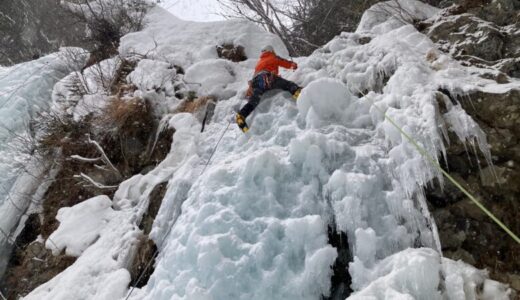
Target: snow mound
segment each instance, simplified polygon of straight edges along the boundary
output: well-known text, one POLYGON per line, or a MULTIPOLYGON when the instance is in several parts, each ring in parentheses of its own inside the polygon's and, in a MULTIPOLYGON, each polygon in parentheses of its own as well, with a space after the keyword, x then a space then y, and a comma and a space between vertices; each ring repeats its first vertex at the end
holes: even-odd
POLYGON ((356 31, 358 33, 369 32, 379 34, 386 33, 407 24, 413 23, 414 21, 428 19, 441 10, 439 9, 417 0, 393 0, 377 3, 369 8, 363 15, 356 31))
MULTIPOLYGON (((85 201, 70 208, 60 209, 60 218, 63 222, 47 241, 46 246, 52 249, 66 247, 66 251, 73 255, 80 254, 75 263, 53 278, 30 293, 23 299, 32 300, 97 299, 105 300, 122 299, 125 295, 131 279, 129 272, 126 268, 132 261, 133 252, 141 237, 141 232, 138 227, 133 221, 138 217, 133 210, 121 210, 115 211, 110 208, 112 202, 105 196, 99 196, 85 201)), ((147 177, 149 183, 157 184, 155 177, 151 175, 147 177)), ((144 197, 148 197, 150 189, 144 188, 144 197)))
POLYGON ((98 64, 92 65, 81 72, 77 71, 70 73, 57 82, 52 89, 52 97, 51 110, 56 114, 67 114, 72 116, 77 122, 85 116, 92 112, 98 111, 102 109, 106 106, 113 79, 121 63, 121 59, 117 57, 102 61, 98 64))
POLYGON ((511 291, 507 286, 486 278, 487 272, 475 268, 461 261, 455 261, 441 257, 433 249, 422 248, 418 249, 407 249, 379 261, 375 267, 367 268, 357 260, 351 263, 351 271, 355 274, 354 278, 365 277, 370 284, 359 287, 357 282, 353 281, 353 287, 357 287, 360 291, 351 295, 348 299, 438 299, 463 300, 467 299, 504 300, 510 299, 511 291), (444 285, 444 296, 438 286, 444 285))
POLYGON ((422 248, 420 249, 407 249, 384 259, 371 268, 365 268, 362 262, 356 259, 351 264, 350 269, 354 278, 365 278, 364 282, 370 282, 365 287, 354 279, 352 287, 356 290, 361 290, 348 298, 350 299, 442 299, 440 291, 438 289, 441 275, 440 260, 438 253, 431 249, 422 248))
POLYGON ((345 85, 341 81, 328 78, 323 78, 311 82, 302 92, 297 102, 300 115, 305 118, 306 122, 308 128, 317 128, 334 123, 344 124, 348 124, 350 113, 350 105, 353 100, 353 96, 345 85))
POLYGON ((221 59, 209 59, 194 64, 186 70, 186 74, 184 78, 187 83, 193 90, 198 92, 198 94, 206 95, 210 94, 215 95, 222 95, 228 84, 232 83, 236 81, 236 74, 234 64, 229 61, 221 59))
POLYGON ((461 261, 454 261, 446 258, 442 258, 442 264, 444 269, 446 289, 448 298, 454 300, 476 299, 493 300, 506 300, 511 299, 512 294, 510 289, 505 285, 487 278, 487 271, 483 270, 479 270, 461 261))
POLYGON ((60 223, 58 229, 52 233, 46 243, 46 247, 52 250, 54 255, 58 255, 65 248, 65 255, 78 256, 96 240, 98 239, 101 231, 106 224, 113 215, 113 211, 111 208, 112 201, 105 195, 96 197, 90 199, 70 208, 61 208, 58 212, 56 218, 60 223))
POLYGON ((135 54, 145 55, 150 58, 158 59, 179 65, 186 68, 194 63, 207 59, 213 59, 217 58, 216 46, 224 44, 240 45, 244 47, 246 56, 250 58, 256 58, 264 46, 268 44, 272 45, 280 56, 288 56, 288 52, 279 38, 272 34, 268 34, 257 26, 247 21, 233 20, 218 22, 199 23, 181 20, 159 7, 154 7, 147 15, 147 26, 143 31, 129 34, 122 38, 119 52, 124 56, 131 56, 135 54))
POLYGON ((146 59, 141 59, 136 68, 127 77, 128 82, 136 85, 139 90, 143 91, 163 89, 167 95, 173 95, 174 93, 173 80, 176 74, 176 72, 173 65, 161 61, 146 59))

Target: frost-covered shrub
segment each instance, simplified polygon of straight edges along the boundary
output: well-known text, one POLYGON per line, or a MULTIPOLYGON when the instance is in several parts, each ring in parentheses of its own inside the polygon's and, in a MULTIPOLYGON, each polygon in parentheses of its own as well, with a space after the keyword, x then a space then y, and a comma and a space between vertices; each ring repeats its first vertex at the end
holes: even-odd
MULTIPOLYGON (((116 166, 125 178, 140 172, 147 167, 158 163, 162 161, 170 150, 174 129, 161 125, 160 117, 158 115, 156 103, 149 99, 122 93, 110 97, 107 104, 93 121, 95 125, 95 132, 99 137, 100 144, 107 148, 107 156, 116 166)), ((130 90, 134 89, 131 85, 127 85, 130 90)), ((124 86, 119 90, 125 90, 124 86)))
POLYGON ((78 169, 83 173, 89 170, 88 164, 99 163, 102 157, 105 164, 114 165, 110 167, 112 173, 116 173, 119 181, 138 172, 148 164, 153 153, 152 147, 154 132, 158 126, 158 120, 154 114, 152 106, 150 102, 141 98, 124 96, 124 89, 132 89, 132 86, 122 86, 119 94, 110 97, 106 106, 99 111, 89 114, 78 120, 74 119, 73 116, 50 113, 42 116, 38 129, 41 133, 37 142, 37 151, 44 156, 50 157, 62 163, 69 164, 71 159, 85 166, 78 169))
POLYGON ((147 129, 153 127, 153 116, 150 102, 138 97, 128 98, 116 97, 111 97, 111 99, 100 117, 102 127, 110 131, 115 131, 119 134, 129 134, 129 131, 135 131, 139 128, 144 127, 143 129, 147 129))
POLYGON ((145 14, 150 4, 143 0, 81 0, 73 2, 69 0, 62 2, 65 6, 74 17, 79 21, 85 23, 89 32, 89 36, 91 40, 102 44, 112 43, 110 42, 118 41, 120 37, 128 33, 142 29, 145 14))
POLYGON ((44 156, 53 155, 56 159, 56 151, 60 150, 61 156, 76 155, 88 155, 90 151, 86 151, 85 145, 82 138, 92 130, 89 121, 90 117, 80 122, 74 120, 70 117, 51 112, 43 114, 39 117, 38 127, 39 135, 37 138, 36 147, 36 152, 44 156))
POLYGON ((87 66, 92 65, 117 53, 120 38, 126 34, 143 29, 144 22, 144 16, 150 5, 146 0, 78 0, 73 2, 72 0, 64 0, 63 4, 73 17, 80 23, 84 24, 87 29, 87 41, 92 44, 92 51, 87 66))

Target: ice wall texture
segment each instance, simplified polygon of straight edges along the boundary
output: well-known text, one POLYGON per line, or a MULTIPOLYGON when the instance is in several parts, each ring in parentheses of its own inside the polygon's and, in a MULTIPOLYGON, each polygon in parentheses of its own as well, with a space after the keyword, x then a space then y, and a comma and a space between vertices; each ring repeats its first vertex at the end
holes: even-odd
MULTIPOLYGON (((55 84, 63 77, 69 73, 75 65, 68 60, 69 54, 77 53, 79 49, 69 48, 36 60, 5 68, 0 68, 0 172, 1 176, 0 181, 0 228, 6 235, 12 235, 16 224, 31 202, 36 201, 41 195, 38 191, 42 174, 45 172, 47 165, 33 159, 33 152, 35 128, 34 119, 39 113, 48 109, 51 103, 51 93, 55 84)), ((0 237, 0 252, 5 251, 6 241, 6 236, 2 233, 0 237)), ((80 55, 77 62, 81 62, 80 55)))
MULTIPOLYGON (((327 226, 334 219, 339 229, 347 233, 354 258, 348 269, 352 277, 353 299, 475 299, 477 285, 482 284, 492 297, 498 298, 507 294, 507 290, 486 278, 484 273, 464 264, 442 259, 436 250, 434 225, 421 201, 423 186, 433 179, 442 180, 438 171, 431 167, 383 116, 376 106, 390 116, 435 158, 444 152, 445 131, 454 129, 459 138, 474 142, 489 156, 485 138, 465 112, 452 105, 446 117, 437 110, 436 93, 440 86, 461 93, 474 89, 498 88, 496 82, 480 78, 458 63, 439 53, 435 66, 426 59, 426 53, 436 49, 431 41, 412 27, 393 20, 369 20, 360 32, 342 34, 309 57, 298 58, 299 70, 281 74, 305 87, 296 104, 287 93, 268 93, 248 121, 252 129, 246 136, 231 123, 236 110, 245 103, 244 94, 260 49, 267 43, 273 44, 282 57, 287 53, 279 39, 248 23, 233 21, 201 24, 177 20, 159 8, 150 12, 146 30, 124 36, 120 50, 123 55, 146 54, 149 59, 182 66, 198 94, 212 93, 220 97, 212 121, 201 134, 199 122, 190 113, 170 116, 169 125, 176 128, 171 154, 149 174, 135 176, 121 184, 113 200, 115 211, 99 240, 85 249, 74 265, 30 294, 26 299, 65 299, 79 295, 86 299, 106 299, 123 294, 129 279, 126 269, 128 249, 136 240, 139 231, 135 223, 146 209, 148 193, 161 181, 168 180, 168 189, 150 235, 161 249, 154 272, 147 285, 133 291, 132 299, 317 299, 329 293, 331 268, 338 252, 327 242, 327 226), (215 45, 231 42, 245 46, 249 60, 238 64, 217 59, 215 45), (207 169, 206 165, 222 133, 223 137, 207 169), (115 287, 111 295, 107 290, 107 283, 115 287), (128 225, 128 231, 116 229, 128 225)), ((173 96, 154 95, 145 82, 130 74, 140 90, 137 95, 174 101, 173 96)), ((434 11, 412 1, 405 2, 428 18, 434 11)), ((518 80, 509 84, 519 86, 518 80)))

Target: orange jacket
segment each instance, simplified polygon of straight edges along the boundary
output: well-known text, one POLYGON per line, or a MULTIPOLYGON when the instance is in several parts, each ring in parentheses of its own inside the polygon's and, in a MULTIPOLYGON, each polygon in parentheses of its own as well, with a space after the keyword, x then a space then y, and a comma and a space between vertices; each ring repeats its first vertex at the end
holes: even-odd
POLYGON ((256 74, 262 71, 268 71, 276 75, 280 74, 279 73, 279 67, 288 68, 293 68, 295 69, 297 65, 293 62, 283 59, 277 56, 272 52, 263 52, 260 57, 260 59, 257 64, 255 68, 255 74, 256 74))

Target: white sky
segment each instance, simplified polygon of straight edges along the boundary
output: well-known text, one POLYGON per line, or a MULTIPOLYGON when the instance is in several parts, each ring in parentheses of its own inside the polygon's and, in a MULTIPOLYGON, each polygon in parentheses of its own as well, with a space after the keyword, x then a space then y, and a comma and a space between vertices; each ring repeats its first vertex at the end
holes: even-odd
POLYGON ((178 17, 185 20, 198 21, 214 21, 223 19, 224 18, 217 14, 220 10, 220 6, 216 0, 161 0, 161 6, 165 8, 178 17))

